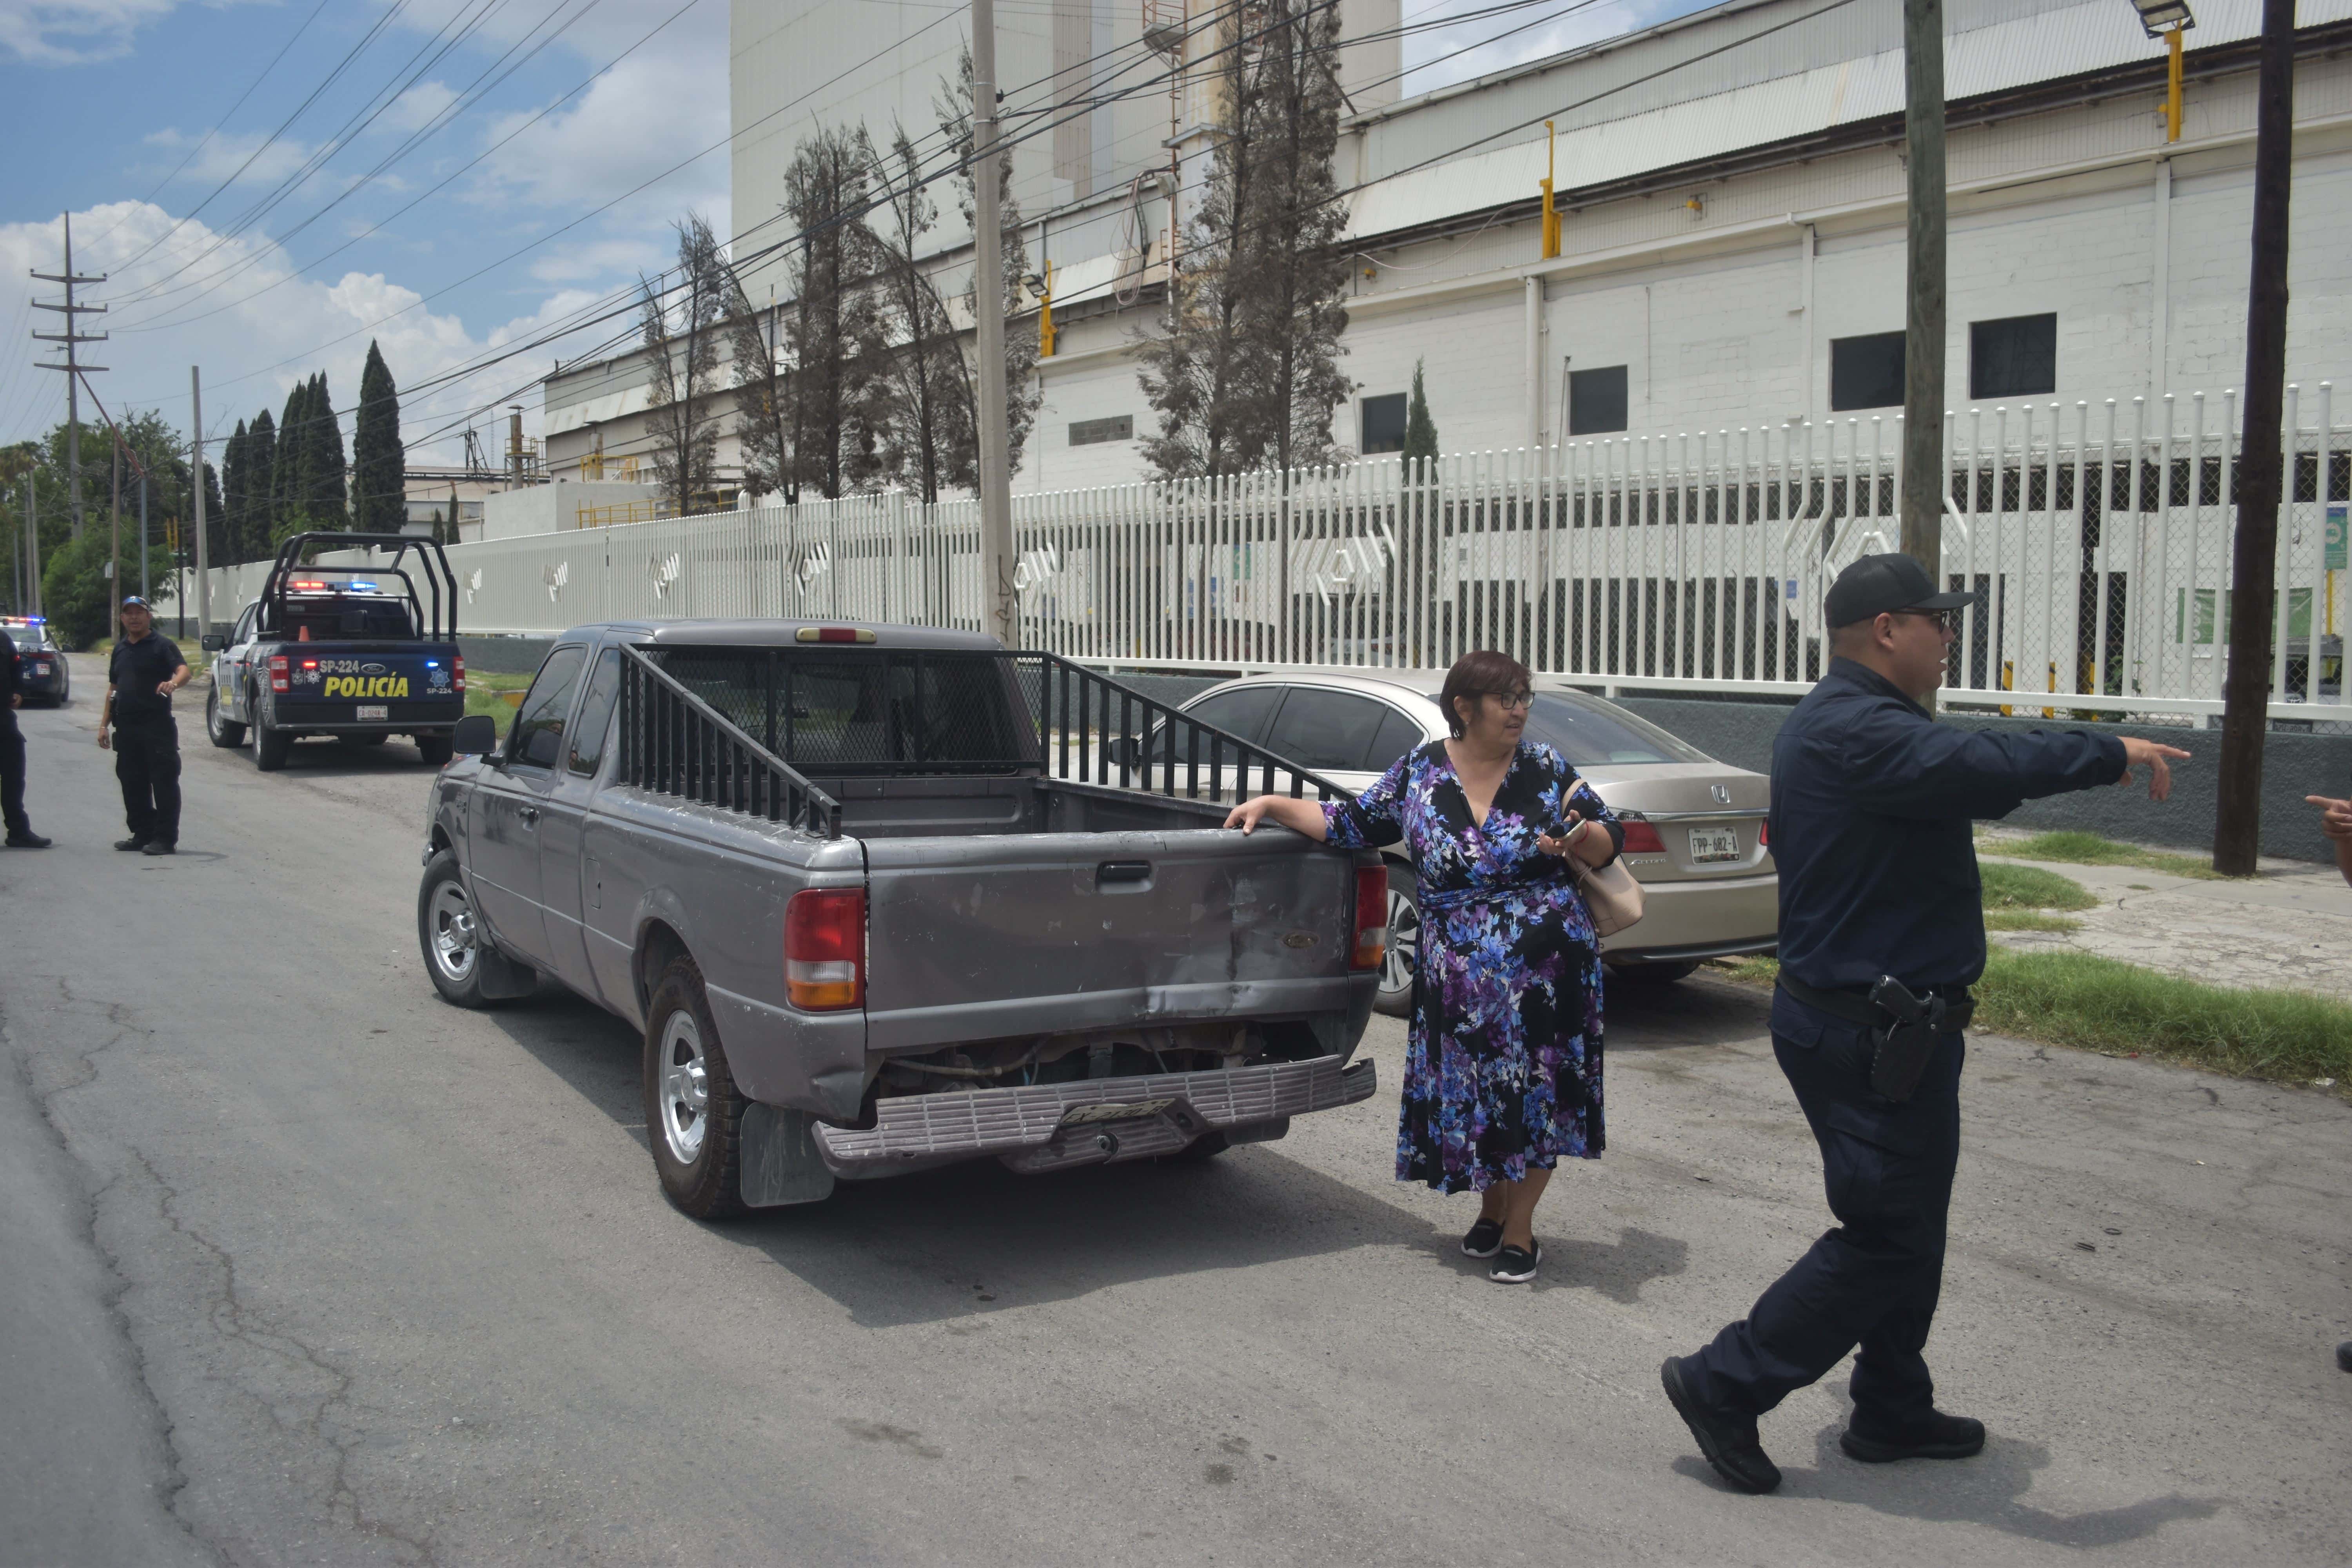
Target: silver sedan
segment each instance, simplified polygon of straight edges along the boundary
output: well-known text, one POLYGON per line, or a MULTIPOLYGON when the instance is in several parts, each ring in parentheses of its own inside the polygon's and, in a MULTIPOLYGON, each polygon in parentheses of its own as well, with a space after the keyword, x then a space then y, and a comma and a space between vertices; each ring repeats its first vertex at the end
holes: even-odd
MULTIPOLYGON (((1640 923, 1603 942, 1603 957, 1621 979, 1670 983, 1687 974, 1705 958, 1770 951, 1777 942, 1777 875, 1767 842, 1768 778, 1717 761, 1622 708, 1548 678, 1538 678, 1525 738, 1552 745, 1590 782, 1625 826, 1624 863, 1644 887, 1646 913, 1640 923)), ((1222 683, 1184 704, 1181 710, 1356 791, 1368 786, 1407 750, 1449 734, 1437 698, 1443 673, 1399 669, 1362 675, 1262 675, 1222 683)), ((1390 854, 1391 937, 1379 1001, 1382 1012, 1408 1012, 1419 923, 1412 865, 1392 848, 1390 854)))

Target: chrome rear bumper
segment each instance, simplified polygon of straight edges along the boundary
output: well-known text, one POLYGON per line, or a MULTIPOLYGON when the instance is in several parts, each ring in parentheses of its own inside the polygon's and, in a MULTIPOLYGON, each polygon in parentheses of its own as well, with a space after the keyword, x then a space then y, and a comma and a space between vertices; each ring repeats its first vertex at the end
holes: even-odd
POLYGON ((1272 1063, 1227 1070, 1109 1079, 882 1099, 870 1129, 842 1129, 817 1122, 813 1129, 821 1159, 838 1177, 854 1180, 890 1175, 964 1159, 994 1155, 1013 1170, 1029 1173, 1167 1155, 1213 1131, 1239 1132, 1236 1142, 1278 1137, 1291 1117, 1359 1102, 1376 1091, 1375 1068, 1369 1058, 1348 1066, 1336 1055, 1302 1061, 1272 1063))

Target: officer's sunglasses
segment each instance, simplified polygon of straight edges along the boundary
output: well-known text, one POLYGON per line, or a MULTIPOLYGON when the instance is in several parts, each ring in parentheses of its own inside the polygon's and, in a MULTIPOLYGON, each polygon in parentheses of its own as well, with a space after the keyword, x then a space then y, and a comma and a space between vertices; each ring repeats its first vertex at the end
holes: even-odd
POLYGON ((1942 631, 1957 636, 1961 631, 1963 612, 1960 607, 1938 610, 1926 610, 1909 609, 1889 612, 1896 616, 1916 616, 1934 620, 1942 631))

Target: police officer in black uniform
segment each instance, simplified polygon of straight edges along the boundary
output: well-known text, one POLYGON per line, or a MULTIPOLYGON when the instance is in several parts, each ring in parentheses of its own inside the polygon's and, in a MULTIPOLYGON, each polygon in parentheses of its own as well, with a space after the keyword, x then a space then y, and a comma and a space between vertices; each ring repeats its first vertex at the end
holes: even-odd
POLYGON ((5 820, 6 848, 46 848, 52 840, 34 833, 25 810, 26 752, 14 710, 22 705, 17 651, 12 638, 0 630, 0 820, 5 820))
POLYGON ((160 856, 174 853, 179 831, 181 761, 170 696, 190 679, 190 669, 174 644, 152 629, 152 610, 144 598, 133 595, 122 601, 121 632, 111 654, 109 689, 97 738, 100 749, 113 748, 131 837, 116 842, 115 849, 160 856))
POLYGON ((1940 686, 1964 594, 1942 592, 1908 555, 1866 555, 1839 574, 1825 600, 1834 659, 1775 739, 1769 832, 1780 879, 1780 978, 1769 1017, 1774 1050, 1822 1152, 1829 1205, 1838 1223, 1712 1343, 1661 1366, 1665 1391, 1717 1473, 1738 1490, 1769 1492, 1780 1475, 1759 1443, 1757 1419, 1859 1347, 1851 1384, 1854 1410, 1840 1446, 1854 1459, 1962 1458, 1981 1450, 1982 1423, 1937 1410, 1923 1351, 1939 1294, 1948 1203, 1960 1143, 1958 1089, 1971 985, 1985 967, 1985 942, 1971 819, 2002 817, 2024 800, 2128 780, 2133 767, 2148 766, 2153 798, 2168 795, 2170 746, 2086 731, 1992 733, 1937 723, 1920 704, 1940 686))

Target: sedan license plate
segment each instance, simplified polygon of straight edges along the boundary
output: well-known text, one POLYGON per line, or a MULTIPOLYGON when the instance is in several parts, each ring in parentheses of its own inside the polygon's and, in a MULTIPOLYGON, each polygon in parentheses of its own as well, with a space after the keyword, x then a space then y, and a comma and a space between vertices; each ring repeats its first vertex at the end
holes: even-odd
POLYGON ((1691 858, 1694 863, 1701 864, 1738 860, 1742 857, 1737 830, 1729 827, 1718 828, 1694 828, 1690 830, 1691 858))
POLYGON ((388 720, 388 704, 361 704, 356 707, 356 721, 383 721, 388 720))
POLYGON ((39 661, 33 666, 34 673, 37 675, 45 676, 50 673, 50 664, 47 661, 39 661))

